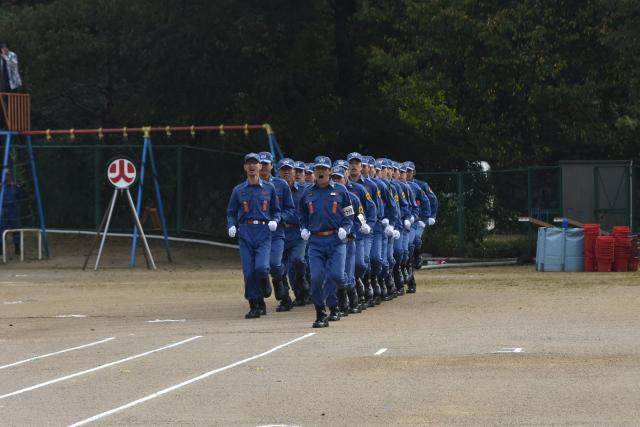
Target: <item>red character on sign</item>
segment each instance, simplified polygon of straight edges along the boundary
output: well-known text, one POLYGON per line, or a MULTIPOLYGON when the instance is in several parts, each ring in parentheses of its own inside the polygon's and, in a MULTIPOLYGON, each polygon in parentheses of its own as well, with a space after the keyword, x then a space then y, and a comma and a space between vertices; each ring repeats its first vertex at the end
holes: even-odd
POLYGON ((112 163, 109 167, 108 171, 108 175, 111 182, 115 185, 119 187, 127 187, 135 180, 136 174, 135 166, 129 161, 125 159, 118 159, 112 163))

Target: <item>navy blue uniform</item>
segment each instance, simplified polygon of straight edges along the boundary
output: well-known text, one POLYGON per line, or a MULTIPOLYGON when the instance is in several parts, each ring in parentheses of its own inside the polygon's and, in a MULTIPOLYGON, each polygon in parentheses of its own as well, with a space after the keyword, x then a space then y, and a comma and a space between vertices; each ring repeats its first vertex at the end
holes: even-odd
POLYGON ((275 187, 271 183, 260 180, 255 186, 246 181, 236 186, 232 191, 227 210, 227 222, 229 228, 234 227, 239 229, 238 233, 245 285, 245 299, 250 300, 257 300, 263 298, 262 281, 267 280, 270 269, 269 261, 271 246, 271 233, 267 225, 269 221, 281 222, 281 212, 275 187))
POLYGON ((326 304, 330 307, 337 306, 336 290, 338 285, 342 283, 344 278, 346 251, 346 243, 338 238, 338 229, 342 228, 349 234, 353 223, 352 219, 354 213, 347 190, 343 185, 330 182, 326 187, 322 188, 315 184, 306 188, 300 202, 301 220, 301 227, 310 231, 311 235, 308 243, 310 268, 311 272, 312 298, 316 307, 322 307, 326 304))

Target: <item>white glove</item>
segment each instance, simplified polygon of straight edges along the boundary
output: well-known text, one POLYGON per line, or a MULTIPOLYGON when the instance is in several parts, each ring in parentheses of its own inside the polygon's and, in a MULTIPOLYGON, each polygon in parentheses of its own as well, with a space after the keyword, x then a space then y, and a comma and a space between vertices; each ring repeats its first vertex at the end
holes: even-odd
POLYGON ((384 231, 385 235, 388 237, 393 237, 394 233, 394 229, 392 226, 388 225, 387 225, 384 231))
POLYGON ((371 229, 369 225, 365 223, 360 228, 360 230, 361 234, 366 235, 368 235, 371 231, 371 229))
POLYGON ((417 227, 420 229, 424 229, 426 226, 426 225, 423 221, 419 220, 417 223, 417 227))
POLYGON ((302 239, 306 241, 308 240, 311 234, 309 230, 305 228, 303 229, 302 229, 300 234, 302 239))
POLYGON ((400 237, 401 236, 400 231, 396 230, 393 230, 393 238, 396 240, 398 240, 400 237))
POLYGON ((411 225, 413 225, 415 221, 415 218, 412 214, 410 218, 411 225))
POLYGON ((338 230, 338 235, 339 239, 343 240, 346 239, 347 235, 346 229, 340 228, 338 230))
POLYGON ((436 222, 435 218, 428 218, 428 222, 429 226, 433 226, 436 222))
POLYGON ((404 226, 408 231, 411 227, 411 222, 407 219, 405 220, 404 221, 404 226))
POLYGON ((381 223, 384 227, 388 227, 389 225, 389 220, 387 218, 383 218, 381 221, 381 223))
POLYGON ((276 231, 277 227, 278 227, 278 223, 275 221, 270 221, 268 222, 268 226, 271 232, 276 231))
POLYGON ((231 226, 228 230, 228 234, 230 238, 234 238, 236 236, 237 230, 235 226, 231 226))

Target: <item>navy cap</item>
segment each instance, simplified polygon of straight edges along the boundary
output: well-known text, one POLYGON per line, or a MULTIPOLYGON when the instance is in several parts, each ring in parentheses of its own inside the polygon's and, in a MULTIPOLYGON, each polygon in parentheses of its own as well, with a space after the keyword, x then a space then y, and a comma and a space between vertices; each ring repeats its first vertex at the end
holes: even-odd
POLYGON ((392 162, 388 159, 384 158, 380 160, 382 161, 382 167, 385 168, 391 168, 392 166, 392 162))
POLYGON ((295 161, 294 164, 294 168, 300 170, 304 171, 306 168, 306 166, 304 162, 300 161, 295 161))
POLYGON ((361 162, 363 161, 363 157, 360 153, 356 152, 352 152, 347 155, 347 162, 349 162, 352 160, 358 160, 361 162))
POLYGON ((280 169, 284 167, 288 167, 293 168, 295 163, 294 162, 292 159, 288 158, 283 158, 285 159, 281 159, 277 164, 277 169, 280 169))
POLYGON ((272 163, 273 161, 273 157, 271 153, 269 152, 260 152, 259 154, 261 163, 272 163))
POLYGON ((260 160, 260 158, 259 154, 255 153, 251 152, 253 153, 249 153, 244 156, 244 161, 245 163, 250 160, 256 160, 258 163, 260 160))
POLYGON ((375 161, 375 168, 379 170, 382 170, 383 166, 383 159, 379 159, 375 161))
POLYGON ((331 170, 331 175, 336 175, 341 177, 344 178, 345 168, 344 168, 340 166, 334 166, 331 170))
POLYGON ((398 163, 394 161, 390 161, 391 165, 390 168, 391 166, 394 170, 395 169, 399 170, 400 168, 398 163))
POLYGON ((402 162, 398 163, 398 169, 402 172, 406 172, 407 170, 407 164, 405 162, 402 162))
POLYGON ((305 163, 305 172, 308 172, 313 173, 314 164, 310 162, 311 163, 305 163))
POLYGON ((317 156, 314 160, 314 168, 319 167, 325 167, 330 169, 332 165, 330 158, 326 156, 317 156))
POLYGON ((405 162, 407 169, 408 170, 415 171, 415 164, 413 162, 409 161, 405 162))
POLYGON ((335 166, 339 166, 344 168, 347 169, 349 165, 347 161, 345 160, 340 159, 333 162, 333 164, 334 168, 335 166))

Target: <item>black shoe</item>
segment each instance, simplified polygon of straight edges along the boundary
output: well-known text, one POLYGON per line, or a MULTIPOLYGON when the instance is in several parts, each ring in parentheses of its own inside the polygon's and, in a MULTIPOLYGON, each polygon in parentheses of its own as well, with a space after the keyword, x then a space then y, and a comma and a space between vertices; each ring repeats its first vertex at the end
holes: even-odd
POLYGON ((377 277, 372 275, 370 281, 371 284, 373 297, 374 299, 381 296, 381 288, 378 282, 377 277))
POLYGON ((397 295, 400 296, 404 295, 405 293, 404 285, 401 285, 401 287, 397 288, 397 295))
POLYGON ((280 301, 283 297, 284 292, 282 280, 280 279, 272 279, 273 290, 274 296, 277 301, 280 301))
POLYGON ((260 310, 256 301, 257 300, 250 300, 250 310, 245 315, 245 319, 259 318, 261 314, 260 310))
POLYGON ((267 313, 266 308, 266 304, 263 298, 257 300, 257 306, 260 311, 261 316, 262 315, 266 315, 267 313))
POLYGON ((261 281, 263 292, 263 297, 265 298, 269 298, 272 294, 273 290, 270 282, 268 277, 265 278, 261 280, 261 281))
POLYGON ((407 288, 406 293, 415 293, 416 291, 416 284, 415 277, 412 275, 409 281, 407 288))
POLYGON ((293 307, 294 305, 289 296, 290 295, 286 295, 280 300, 280 304, 276 307, 276 312, 285 312, 290 311, 293 307))
POLYGON ((315 306, 317 318, 316 319, 312 325, 313 328, 320 328, 327 327, 329 326, 328 317, 325 312, 324 306, 315 306))
POLYGON ((340 320, 340 316, 337 305, 332 307, 330 307, 330 313, 328 317, 328 321, 332 321, 331 322, 340 320))

